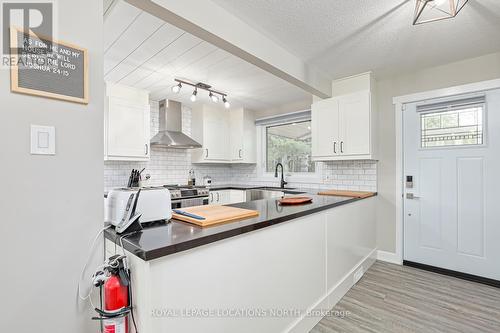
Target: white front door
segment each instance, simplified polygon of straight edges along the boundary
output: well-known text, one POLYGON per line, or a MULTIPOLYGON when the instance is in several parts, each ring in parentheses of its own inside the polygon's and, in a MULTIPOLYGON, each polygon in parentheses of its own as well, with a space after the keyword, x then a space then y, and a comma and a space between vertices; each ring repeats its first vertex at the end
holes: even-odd
POLYGON ((410 261, 493 279, 500 280, 500 91, 496 90, 486 93, 485 104, 469 99, 469 104, 463 102, 440 109, 435 103, 431 110, 419 107, 415 104, 406 104, 404 114, 404 245, 404 259, 410 261), (405 181, 413 181, 413 186, 405 181))

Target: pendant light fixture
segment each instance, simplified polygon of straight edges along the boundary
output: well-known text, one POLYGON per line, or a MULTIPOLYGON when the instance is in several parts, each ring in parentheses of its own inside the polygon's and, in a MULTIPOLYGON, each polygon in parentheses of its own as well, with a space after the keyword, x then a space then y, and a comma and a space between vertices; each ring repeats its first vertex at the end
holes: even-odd
POLYGON ((179 93, 182 87, 182 85, 186 85, 194 87, 194 91, 190 97, 191 102, 196 102, 197 98, 198 89, 207 90, 209 93, 208 95, 211 101, 215 103, 218 103, 221 97, 225 108, 228 109, 230 108, 230 104, 227 98, 227 94, 221 92, 213 89, 210 85, 201 82, 195 83, 189 82, 184 80, 176 79, 175 80, 177 84, 171 87, 172 92, 179 93))
POLYGON ((459 13, 468 1, 469 0, 416 0, 415 12, 414 14, 413 25, 417 25, 425 23, 433 22, 446 19, 453 18, 459 13))

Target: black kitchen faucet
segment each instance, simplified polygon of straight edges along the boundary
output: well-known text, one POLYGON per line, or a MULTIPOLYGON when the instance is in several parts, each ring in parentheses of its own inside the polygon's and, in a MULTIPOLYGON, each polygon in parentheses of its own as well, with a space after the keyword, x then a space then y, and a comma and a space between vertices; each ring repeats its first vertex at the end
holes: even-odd
POLYGON ((274 175, 277 179, 278 175, 278 167, 281 167, 281 173, 280 188, 285 188, 285 186, 287 183, 284 179, 284 169, 282 164, 281 163, 277 163, 275 169, 275 175, 274 175))

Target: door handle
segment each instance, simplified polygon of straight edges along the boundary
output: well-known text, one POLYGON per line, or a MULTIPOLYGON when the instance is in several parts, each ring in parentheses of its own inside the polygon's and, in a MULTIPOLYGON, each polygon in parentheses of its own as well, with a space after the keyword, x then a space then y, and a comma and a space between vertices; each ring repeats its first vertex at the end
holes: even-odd
POLYGON ((206 154, 205 158, 208 158, 209 152, 208 147, 206 150, 206 154))
POLYGON ((336 141, 334 141, 334 145, 333 150, 334 150, 334 154, 337 154, 336 147, 336 141))
POLYGON ((213 193, 210 193, 210 202, 213 202, 213 193))
POLYGON ((242 149, 239 149, 239 158, 242 158, 242 149))
POLYGON ((406 193, 406 199, 420 199, 420 197, 418 196, 416 196, 412 193, 406 193))
POLYGON ((145 144, 145 155, 148 155, 149 151, 149 147, 148 144, 145 144))
POLYGON ((218 203, 220 198, 220 194, 218 191, 217 193, 217 201, 218 203))
POLYGON ((343 145, 344 143, 342 140, 340 144, 341 153, 344 153, 343 149, 343 145))

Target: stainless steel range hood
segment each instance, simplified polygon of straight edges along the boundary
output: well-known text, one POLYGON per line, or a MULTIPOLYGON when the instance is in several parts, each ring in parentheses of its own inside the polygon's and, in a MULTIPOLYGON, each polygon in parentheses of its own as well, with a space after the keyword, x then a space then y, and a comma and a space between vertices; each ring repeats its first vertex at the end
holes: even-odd
POLYGON ((182 149, 202 148, 201 144, 200 144, 182 132, 182 116, 181 103, 176 101, 163 99, 159 103, 159 133, 151 139, 151 146, 164 147, 182 149))

